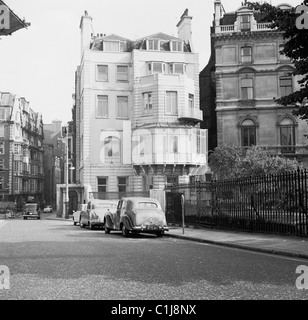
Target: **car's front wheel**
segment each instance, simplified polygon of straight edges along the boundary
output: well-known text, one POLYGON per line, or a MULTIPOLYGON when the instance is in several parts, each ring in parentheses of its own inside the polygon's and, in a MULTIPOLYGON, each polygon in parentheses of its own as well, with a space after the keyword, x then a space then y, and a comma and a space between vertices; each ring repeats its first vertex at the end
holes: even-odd
POLYGON ((124 237, 128 237, 129 235, 129 231, 125 226, 123 223, 122 228, 122 234, 124 237))
POLYGON ((81 228, 84 228, 85 226, 82 221, 81 218, 79 224, 81 228))
POLYGON ((94 227, 92 223, 90 221, 89 224, 89 229, 92 230, 94 229, 94 227))
POLYGON ((76 225, 77 223, 77 221, 76 223, 73 217, 73 224, 76 225))
POLYGON ((157 235, 156 233, 157 237, 162 237, 164 235, 164 231, 160 231, 162 232, 158 232, 157 235))
POLYGON ((106 223, 105 221, 104 228, 106 234, 110 234, 111 229, 107 227, 106 223))

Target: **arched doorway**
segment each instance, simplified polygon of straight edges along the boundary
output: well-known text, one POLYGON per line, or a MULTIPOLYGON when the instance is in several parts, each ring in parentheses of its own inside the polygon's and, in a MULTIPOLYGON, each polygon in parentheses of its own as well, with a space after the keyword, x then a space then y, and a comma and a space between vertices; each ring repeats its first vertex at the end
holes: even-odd
POLYGON ((78 195, 76 191, 75 190, 71 190, 70 192, 69 190, 69 215, 72 215, 73 213, 73 211, 77 211, 78 203, 78 195))

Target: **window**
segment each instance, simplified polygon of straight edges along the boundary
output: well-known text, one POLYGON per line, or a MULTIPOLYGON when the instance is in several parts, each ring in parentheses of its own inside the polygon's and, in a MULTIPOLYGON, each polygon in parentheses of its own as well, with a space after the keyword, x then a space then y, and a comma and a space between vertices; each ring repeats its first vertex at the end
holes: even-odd
POLYGON ((112 136, 108 136, 110 137, 105 138, 104 142, 105 156, 105 162, 114 163, 119 163, 120 161, 120 139, 116 137, 112 136))
POLYGON ((294 153, 295 151, 295 128, 293 120, 290 118, 284 118, 280 123, 280 143, 282 147, 281 150, 282 153, 294 153))
POLYGON ((173 115, 177 114, 177 92, 169 91, 170 92, 166 92, 166 102, 165 113, 168 114, 173 114, 173 115))
POLYGON ((14 161, 14 172, 17 173, 19 172, 19 161, 14 161))
POLYGON ((186 65, 182 63, 174 63, 173 66, 173 73, 178 74, 185 74, 186 72, 186 65))
POLYGON ((253 82, 252 78, 244 78, 246 79, 241 79, 241 98, 244 100, 253 99, 253 82))
POLYGON ((103 41, 103 51, 110 52, 120 52, 120 42, 118 41, 103 41))
POLYGON ((149 62, 148 65, 148 70, 149 74, 160 73, 165 73, 166 69, 166 67, 165 63, 161 62, 149 62))
POLYGON ((0 159, 0 169, 4 169, 4 159, 0 159))
POLYGON ((143 93, 143 101, 144 109, 144 113, 151 113, 152 111, 153 106, 152 103, 152 93, 143 93))
POLYGON ((158 51, 160 49, 159 44, 159 40, 154 39, 150 39, 148 40, 147 41, 147 50, 153 50, 158 51))
POLYGON ((117 117, 120 118, 128 118, 128 97, 126 96, 118 96, 117 99, 117 117))
POLYGON ((117 81, 120 82, 128 82, 128 67, 126 66, 117 66, 117 81))
POLYGON ((281 97, 286 96, 292 93, 292 79, 291 77, 285 78, 287 77, 280 77, 280 91, 281 97))
POLYGON ((242 47, 241 50, 241 62, 244 63, 251 63, 252 61, 252 52, 251 47, 242 47))
POLYGON ((108 118, 108 96, 99 95, 98 97, 97 95, 97 100, 96 117, 99 118, 108 118))
POLYGON ((105 177, 98 177, 97 180, 98 188, 98 192, 107 192, 107 178, 105 177))
POLYGON ((189 108, 194 108, 194 95, 192 94, 188 94, 188 104, 189 108))
POLYGON ((121 192, 126 192, 127 190, 127 177, 118 177, 118 191, 121 192))
POLYGON ((3 190, 4 188, 4 178, 2 177, 0 177, 0 190, 3 190))
POLYGON ((242 146, 244 147, 249 146, 256 145, 256 126, 254 121, 250 119, 247 119, 243 121, 241 125, 241 132, 242 146))
POLYGON ((242 15, 241 18, 241 23, 240 28, 241 26, 241 31, 249 31, 250 29, 250 16, 248 15, 242 15))
POLYGON ((179 41, 170 41, 170 51, 178 51, 182 52, 183 50, 183 42, 179 41))
POLYGON ((106 65, 97 65, 97 81, 108 81, 108 66, 106 65))
POLYGON ((4 154, 4 142, 0 142, 0 154, 4 154))
POLYGON ((34 187, 34 179, 31 179, 30 182, 30 191, 34 191, 35 190, 34 187))
POLYGON ((19 191, 19 179, 16 177, 14 177, 14 191, 19 191))
POLYGON ((2 124, 0 124, 0 137, 2 137, 3 139, 4 135, 4 125, 2 124))
POLYGON ((0 120, 6 120, 5 117, 5 110, 6 112, 5 108, 0 108, 0 120))

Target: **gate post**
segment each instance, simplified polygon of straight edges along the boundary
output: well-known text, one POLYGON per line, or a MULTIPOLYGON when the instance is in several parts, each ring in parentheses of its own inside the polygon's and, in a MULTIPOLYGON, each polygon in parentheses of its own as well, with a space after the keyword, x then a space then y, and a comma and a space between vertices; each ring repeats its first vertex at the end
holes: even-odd
POLYGON ((183 235, 184 233, 185 226, 184 222, 185 204, 185 197, 183 193, 181 195, 182 213, 182 223, 183 235))

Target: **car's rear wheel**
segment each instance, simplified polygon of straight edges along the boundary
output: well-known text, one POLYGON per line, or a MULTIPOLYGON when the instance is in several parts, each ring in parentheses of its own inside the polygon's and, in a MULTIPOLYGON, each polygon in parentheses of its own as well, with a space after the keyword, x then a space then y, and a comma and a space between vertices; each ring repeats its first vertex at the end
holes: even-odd
POLYGON ((107 227, 106 223, 105 221, 104 228, 106 234, 110 234, 111 229, 107 227))
POLYGON ((156 237, 162 237, 164 233, 162 230, 160 233, 159 231, 156 235, 158 236, 156 237))
POLYGON ((89 229, 92 230, 94 229, 94 227, 90 221, 89 223, 89 229))
POLYGON ((28 217, 23 217, 24 220, 28 219, 26 218, 28 217))
POLYGON ((76 223, 73 217, 73 224, 76 225, 77 223, 77 221, 76 223))
POLYGON ((123 223, 122 228, 122 234, 124 237, 128 237, 129 235, 129 231, 125 226, 123 223))
POLYGON ((79 223, 81 228, 84 228, 85 226, 83 223, 81 219, 80 218, 80 222, 79 223))

